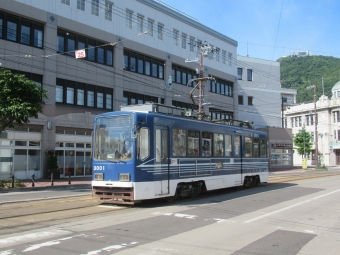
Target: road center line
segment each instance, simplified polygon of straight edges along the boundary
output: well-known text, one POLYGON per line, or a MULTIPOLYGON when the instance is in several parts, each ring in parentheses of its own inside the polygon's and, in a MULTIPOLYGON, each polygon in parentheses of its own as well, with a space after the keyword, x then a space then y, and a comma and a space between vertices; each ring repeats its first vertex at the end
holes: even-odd
POLYGON ((340 191, 340 189, 333 191, 329 193, 324 194, 313 198, 311 199, 306 200, 302 202, 297 203, 283 208, 266 214, 256 217, 246 221, 243 222, 246 223, 250 223, 258 220, 272 215, 289 209, 296 207, 301 205, 312 201, 318 199, 332 194, 340 191))

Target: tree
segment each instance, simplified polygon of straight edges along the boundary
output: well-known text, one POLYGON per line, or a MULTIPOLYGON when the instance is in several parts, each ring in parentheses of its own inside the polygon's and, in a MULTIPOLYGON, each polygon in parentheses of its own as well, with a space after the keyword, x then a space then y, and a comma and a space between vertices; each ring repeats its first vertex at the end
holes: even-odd
POLYGON ((298 134, 295 135, 294 140, 294 145, 297 146, 293 148, 296 149, 299 155, 304 155, 304 151, 306 154, 311 152, 312 147, 313 143, 311 141, 311 134, 307 132, 306 133, 305 127, 303 127, 298 134))
POLYGON ((42 113, 42 102, 43 98, 47 98, 47 91, 43 89, 41 85, 37 84, 23 75, 13 73, 9 70, 4 69, 0 67, 0 133, 4 131, 7 128, 13 128, 15 123, 21 125, 25 123, 30 123, 29 118, 38 118, 38 113, 42 113))

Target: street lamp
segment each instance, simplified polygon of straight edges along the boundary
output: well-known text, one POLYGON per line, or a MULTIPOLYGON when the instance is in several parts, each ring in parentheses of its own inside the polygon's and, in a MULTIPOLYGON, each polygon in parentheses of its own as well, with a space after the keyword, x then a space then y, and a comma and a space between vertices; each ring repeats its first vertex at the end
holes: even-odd
POLYGON ((315 168, 318 168, 318 141, 317 124, 317 120, 316 103, 316 85, 311 85, 305 88, 309 89, 314 88, 314 119, 315 133, 314 138, 315 136, 315 161, 316 165, 315 168))

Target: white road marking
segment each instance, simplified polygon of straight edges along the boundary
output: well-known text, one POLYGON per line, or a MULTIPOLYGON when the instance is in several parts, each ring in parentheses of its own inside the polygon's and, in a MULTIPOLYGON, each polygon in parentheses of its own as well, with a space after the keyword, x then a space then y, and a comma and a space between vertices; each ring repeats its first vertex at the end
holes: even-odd
POLYGON ((310 230, 304 230, 305 232, 310 233, 314 233, 314 231, 310 230))
POLYGON ((0 252, 0 255, 11 255, 13 251, 13 249, 9 250, 8 250, 0 252))
POLYGON ((27 252, 39 249, 43 247, 55 245, 62 243, 60 242, 66 240, 80 236, 84 236, 84 234, 79 234, 81 235, 77 235, 65 238, 61 238, 56 240, 53 240, 46 242, 38 244, 31 245, 31 246, 27 248, 23 251, 21 252, 27 252))
POLYGON ((329 193, 324 194, 301 202, 288 206, 272 212, 256 217, 246 221, 243 222, 245 223, 250 223, 264 218, 280 212, 296 207, 301 205, 312 201, 318 199, 335 193, 340 191, 340 189, 333 191, 329 193))
POLYGON ((108 252, 110 252, 114 250, 117 250, 134 245, 138 243, 139 242, 130 242, 130 244, 122 243, 124 244, 117 245, 113 245, 97 250, 91 251, 85 254, 81 254, 84 255, 97 255, 103 251, 108 252))
POLYGON ((39 232, 28 234, 16 236, 0 239, 0 248, 2 245, 6 245, 15 244, 22 241, 28 242, 29 241, 33 241, 39 238, 47 238, 52 236, 69 234, 71 232, 67 231, 61 230, 56 230, 54 231, 49 231, 39 232))

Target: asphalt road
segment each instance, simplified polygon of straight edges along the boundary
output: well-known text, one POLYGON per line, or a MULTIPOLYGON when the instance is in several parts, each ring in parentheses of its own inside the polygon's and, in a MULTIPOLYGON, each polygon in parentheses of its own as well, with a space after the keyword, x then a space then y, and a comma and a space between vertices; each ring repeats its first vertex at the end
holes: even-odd
POLYGON ((136 207, 122 209, 117 206, 107 206, 104 214, 90 214, 84 217, 46 223, 33 224, 24 228, 17 226, 8 235, 1 231, 0 242, 0 255, 29 254, 92 254, 162 254, 282 254, 339 254, 340 246, 340 223, 339 219, 340 205, 340 176, 305 180, 289 183, 266 185, 251 189, 233 190, 224 190, 193 199, 183 199, 170 203, 156 202, 146 203, 136 207))

